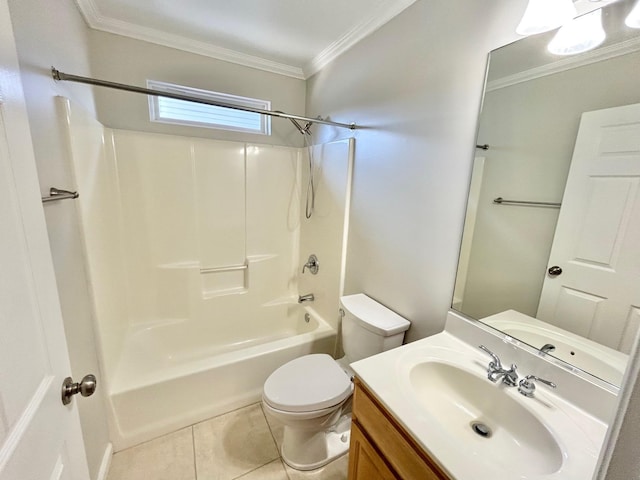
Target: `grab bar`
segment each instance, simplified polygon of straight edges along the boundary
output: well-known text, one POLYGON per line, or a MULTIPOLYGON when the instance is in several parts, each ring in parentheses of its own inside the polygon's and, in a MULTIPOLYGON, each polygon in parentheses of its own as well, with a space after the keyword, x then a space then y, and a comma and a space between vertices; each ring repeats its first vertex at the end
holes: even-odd
POLYGON ((507 204, 512 205, 535 206, 541 206, 557 208, 561 208, 561 203, 551 202, 524 201, 512 200, 503 199, 502 197, 498 197, 493 200, 493 204, 507 204))
POLYGON ((75 199, 79 197, 79 193, 71 191, 55 188, 57 187, 51 187, 49 191, 50 195, 45 197, 41 197, 42 202, 45 203, 59 200, 70 199, 75 199))
POLYGON ((229 266, 215 267, 201 268, 200 271, 201 274, 232 271, 245 270, 249 267, 246 263, 241 265, 235 265, 229 266))

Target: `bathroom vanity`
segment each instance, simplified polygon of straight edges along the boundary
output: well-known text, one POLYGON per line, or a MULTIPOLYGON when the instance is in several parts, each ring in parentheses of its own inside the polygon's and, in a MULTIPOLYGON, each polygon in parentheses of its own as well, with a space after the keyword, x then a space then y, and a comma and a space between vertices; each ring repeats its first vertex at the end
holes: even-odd
POLYGON ((468 480, 499 478, 503 480, 584 480, 592 478, 611 414, 615 407, 616 395, 605 382, 565 368, 557 361, 487 327, 450 312, 444 332, 350 364, 356 373, 350 449, 349 480, 391 479, 468 480), (552 388, 544 383, 552 382, 558 387, 552 388))
POLYGON ((435 462, 381 403, 360 381, 356 378, 354 396, 350 451, 349 480, 377 480, 400 479, 449 480, 449 478, 435 462))

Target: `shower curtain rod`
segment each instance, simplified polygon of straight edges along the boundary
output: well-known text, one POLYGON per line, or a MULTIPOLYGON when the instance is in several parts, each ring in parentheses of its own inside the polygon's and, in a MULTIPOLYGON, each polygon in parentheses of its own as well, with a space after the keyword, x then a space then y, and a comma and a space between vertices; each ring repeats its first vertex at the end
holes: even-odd
POLYGON ((334 126, 353 130, 358 128, 355 123, 348 124, 330 121, 319 118, 312 118, 284 113, 279 111, 273 111, 235 105, 184 95, 165 92, 134 86, 107 81, 64 73, 53 67, 51 70, 53 79, 57 81, 69 81, 99 86, 154 96, 165 97, 197 103, 267 115, 276 117, 334 126))

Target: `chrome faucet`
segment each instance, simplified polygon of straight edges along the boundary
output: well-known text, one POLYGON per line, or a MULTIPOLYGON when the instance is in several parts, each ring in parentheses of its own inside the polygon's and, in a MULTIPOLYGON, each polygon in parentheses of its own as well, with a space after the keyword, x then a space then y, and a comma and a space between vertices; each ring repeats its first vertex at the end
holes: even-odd
POLYGON ((545 384, 552 388, 556 388, 556 384, 548 380, 542 379, 533 375, 528 375, 520 381, 518 389, 519 393, 529 398, 534 397, 534 394, 536 386, 534 382, 535 381, 545 384))
POLYGON ((541 352, 546 353, 552 352, 557 348, 552 344, 548 343, 544 345, 540 348, 540 350, 541 352))
POLYGON ((315 300, 313 292, 309 294, 299 296, 298 301, 298 303, 303 304, 301 303, 308 302, 312 302, 315 300))
POLYGON ((513 387, 517 386, 518 382, 517 366, 513 363, 508 371, 504 369, 498 356, 492 352, 484 345, 480 345, 479 348, 489 354, 492 359, 487 368, 487 378, 491 381, 495 383, 502 378, 502 383, 513 387))

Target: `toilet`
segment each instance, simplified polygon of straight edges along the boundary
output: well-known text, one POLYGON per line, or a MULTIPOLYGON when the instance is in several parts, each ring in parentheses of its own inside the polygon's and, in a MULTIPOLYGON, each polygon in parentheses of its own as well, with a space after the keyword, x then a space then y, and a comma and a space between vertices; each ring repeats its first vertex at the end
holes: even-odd
POLYGON ((300 470, 311 470, 321 467, 348 451, 351 414, 351 400, 353 389, 351 363, 401 345, 410 322, 364 294, 356 294, 339 298, 343 315, 341 331, 343 348, 346 355, 337 361, 327 354, 309 354, 290 361, 275 370, 266 380, 263 390, 263 404, 266 414, 284 424, 284 436, 281 452, 283 460, 292 468, 300 470))

